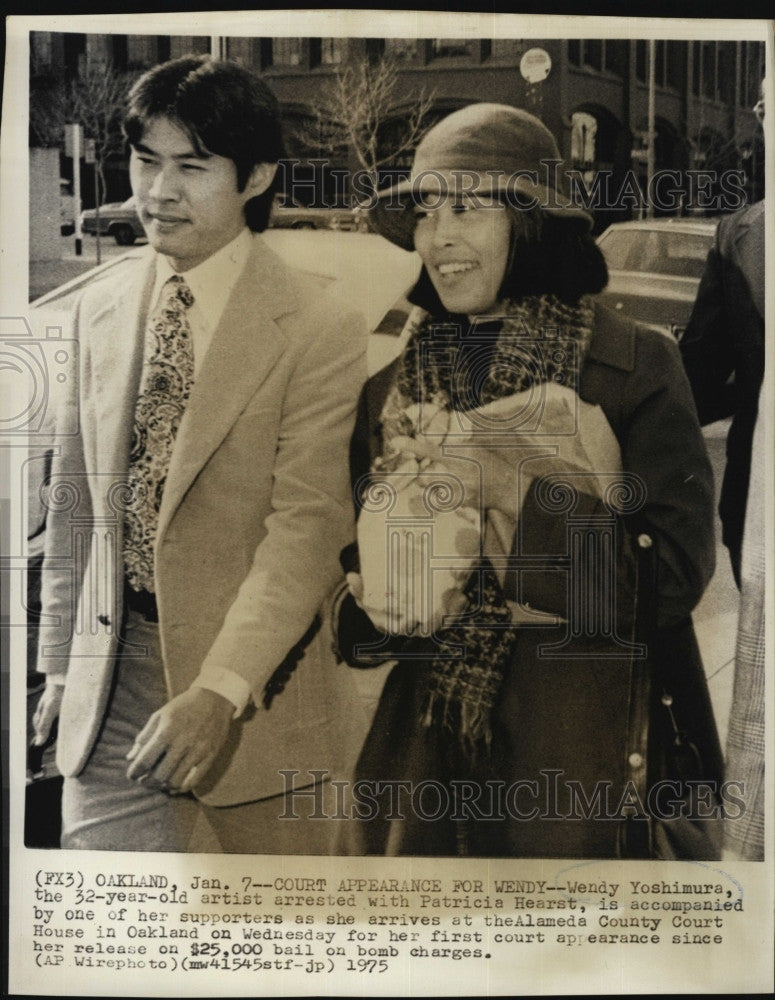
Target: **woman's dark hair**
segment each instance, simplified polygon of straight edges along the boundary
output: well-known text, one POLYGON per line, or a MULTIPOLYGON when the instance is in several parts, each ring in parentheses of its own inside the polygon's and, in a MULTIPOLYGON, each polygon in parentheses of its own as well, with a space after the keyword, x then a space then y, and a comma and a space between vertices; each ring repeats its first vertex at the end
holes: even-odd
MULTIPOLYGON (((274 94, 260 78, 250 71, 232 62, 215 60, 208 55, 182 57, 159 65, 142 76, 130 90, 128 108, 123 125, 125 137, 130 145, 140 144, 150 119, 161 117, 168 118, 189 136, 197 154, 212 153, 232 160, 236 166, 238 190, 243 191, 257 163, 277 163, 284 155, 279 106, 274 94)), ((246 223, 252 231, 261 232, 267 227, 277 180, 276 176, 269 189, 245 204, 246 223)))
MULTIPOLYGON (((599 293, 608 283, 608 272, 604 257, 582 220, 562 219, 537 209, 522 210, 507 203, 507 211, 512 215, 512 235, 505 275, 498 293, 498 299, 520 299, 526 296, 552 294, 568 304, 575 305, 583 295, 599 293)), ((424 266, 419 278, 408 299, 435 316, 446 312, 424 266)))

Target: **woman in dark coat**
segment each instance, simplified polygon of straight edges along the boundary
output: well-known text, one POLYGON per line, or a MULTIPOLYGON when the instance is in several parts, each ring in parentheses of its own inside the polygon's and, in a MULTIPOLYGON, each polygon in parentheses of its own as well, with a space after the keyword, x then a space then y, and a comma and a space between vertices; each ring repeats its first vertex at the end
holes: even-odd
MULTIPOLYGON (((560 190, 557 145, 540 121, 512 107, 480 103, 453 114, 429 131, 417 151, 412 178, 377 197, 371 219, 381 235, 421 256, 424 267, 409 300, 406 344, 399 358, 368 381, 362 396, 351 452, 360 544, 342 554, 350 589, 336 609, 339 652, 354 667, 395 660, 357 764, 350 813, 341 834, 342 853, 548 857, 716 857, 722 757, 690 616, 714 570, 713 477, 676 344, 602 308, 592 297, 607 281, 605 265, 591 237, 589 217, 569 203, 560 190), (456 539, 442 590, 417 611, 390 586, 399 573, 394 539, 411 546, 427 527, 429 565, 444 533, 456 539), (409 481, 417 497, 395 503, 409 481), (438 516, 460 517, 451 534, 438 516)), ((416 547, 404 572, 404 589, 431 575, 416 547)))

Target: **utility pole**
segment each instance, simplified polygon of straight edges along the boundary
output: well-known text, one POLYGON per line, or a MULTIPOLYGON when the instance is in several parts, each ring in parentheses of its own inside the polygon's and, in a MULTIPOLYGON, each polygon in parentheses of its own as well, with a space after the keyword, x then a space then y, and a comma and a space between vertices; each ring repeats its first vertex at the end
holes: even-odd
POLYGON ((646 218, 652 218, 654 213, 652 197, 651 198, 653 178, 655 170, 655 51, 656 43, 654 39, 649 39, 648 93, 648 118, 647 125, 648 135, 647 158, 646 197, 646 218))
POLYGON ((81 176, 80 171, 82 151, 82 126, 78 123, 66 123, 65 128, 65 154, 71 156, 73 161, 73 201, 75 232, 75 256, 82 256, 81 203, 81 176))

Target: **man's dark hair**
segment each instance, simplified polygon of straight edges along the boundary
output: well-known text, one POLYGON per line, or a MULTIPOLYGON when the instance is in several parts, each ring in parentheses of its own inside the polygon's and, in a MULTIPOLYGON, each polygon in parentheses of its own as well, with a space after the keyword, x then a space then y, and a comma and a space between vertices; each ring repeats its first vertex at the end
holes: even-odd
MULTIPOLYGON (((128 144, 140 144, 147 125, 153 118, 167 118, 188 135, 198 156, 210 153, 232 160, 236 167, 238 190, 243 191, 254 168, 258 163, 277 163, 284 154, 278 101, 267 85, 254 73, 232 62, 215 60, 205 55, 191 55, 166 62, 145 73, 132 87, 123 127, 128 144)), ((265 192, 245 204, 246 222, 251 230, 261 232, 267 227, 277 178, 265 192)))
MULTIPOLYGON (((599 293, 609 281, 605 260, 594 239, 582 221, 557 218, 539 209, 519 209, 507 203, 507 210, 512 214, 512 236, 506 270, 498 295, 499 299, 518 300, 526 296, 552 294, 568 304, 575 305, 583 295, 599 293)), ((446 312, 424 266, 418 281, 409 296, 411 302, 424 308, 432 315, 442 315, 446 312)))

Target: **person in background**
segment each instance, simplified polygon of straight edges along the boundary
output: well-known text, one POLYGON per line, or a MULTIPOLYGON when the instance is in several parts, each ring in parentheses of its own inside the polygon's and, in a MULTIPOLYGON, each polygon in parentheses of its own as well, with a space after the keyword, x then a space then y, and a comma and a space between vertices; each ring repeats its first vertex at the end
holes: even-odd
MULTIPOLYGON (((751 464, 751 448, 765 359, 764 332, 764 281, 765 201, 761 200, 719 221, 714 245, 709 253, 692 312, 680 345, 681 353, 702 426, 732 416, 726 447, 727 458, 719 504, 723 540, 728 549, 735 581, 740 586, 740 564, 751 464), (727 385, 734 374, 734 387, 727 385)), ((764 81, 760 100, 754 109, 760 124, 764 115, 764 81)))
MULTIPOLYGON (((724 857, 739 860, 764 860, 765 668, 766 522, 765 516, 767 455, 765 445, 764 377, 765 357, 764 329, 765 309, 765 199, 720 221, 715 247, 711 250, 681 350, 703 424, 732 414, 727 443, 727 461, 719 510, 740 596, 732 704, 730 711, 726 751, 726 778, 740 785, 745 808, 740 816, 728 817, 724 827, 724 857), (736 380, 730 406, 724 403, 725 382, 733 372, 736 380)), ((766 79, 762 81, 759 101, 753 109, 760 126, 764 124, 766 79)))
POLYGON ((278 101, 259 78, 237 64, 191 55, 155 67, 134 84, 125 121, 133 195, 150 244, 142 259, 86 292, 77 309, 79 369, 70 373, 67 406, 79 413, 78 433, 61 439, 50 476, 38 666, 48 680, 35 717, 38 742, 43 743, 58 715, 57 763, 64 777, 62 847, 105 850, 219 850, 244 853, 327 854, 330 826, 306 819, 283 821, 284 768, 325 770, 335 738, 326 693, 329 648, 319 630, 318 607, 341 574, 337 554, 354 532, 346 462, 357 393, 365 377, 365 326, 361 317, 325 294, 323 283, 287 268, 258 235, 267 225, 282 146, 278 101))
POLYGON ((727 819, 724 828, 724 859, 764 861, 765 751, 765 618, 766 572, 766 484, 765 412, 761 400, 752 443, 751 470, 741 556, 741 590, 733 691, 726 748, 726 780, 740 782, 740 796, 746 805, 740 816, 727 819))

